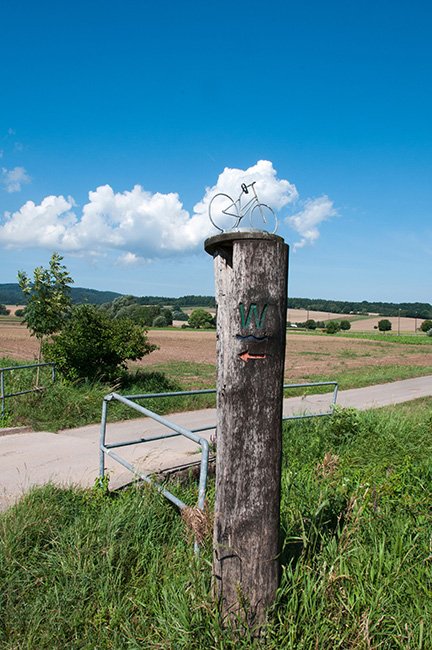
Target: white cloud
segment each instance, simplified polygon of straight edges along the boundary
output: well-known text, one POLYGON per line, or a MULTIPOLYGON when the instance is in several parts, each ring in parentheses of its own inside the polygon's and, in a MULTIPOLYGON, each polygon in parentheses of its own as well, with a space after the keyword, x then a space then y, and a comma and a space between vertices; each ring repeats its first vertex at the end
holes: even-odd
POLYGON ((141 263, 145 263, 146 261, 145 259, 140 257, 134 253, 130 252, 126 252, 118 257, 117 261, 119 265, 126 266, 132 266, 137 265, 141 263))
MULTIPOLYGON (((110 249, 119 252, 118 263, 130 265, 151 259, 200 250, 206 237, 217 233, 208 218, 208 204, 216 192, 224 192, 235 198, 239 197, 241 184, 254 182, 260 200, 278 211, 297 200, 298 194, 296 187, 287 180, 277 178, 277 173, 270 161, 261 160, 246 170, 227 168, 220 174, 215 185, 206 189, 203 197, 194 207, 192 214, 185 209, 177 193, 150 193, 137 184, 131 190, 116 192, 108 185, 101 186, 90 192, 88 201, 80 212, 72 197, 46 196, 38 206, 30 200, 14 213, 5 213, 3 226, 0 223, 0 244, 10 247, 22 248, 39 246, 50 249, 95 255, 103 253, 110 249)), ((299 232, 300 213, 291 218, 290 224, 299 232)), ((314 202, 306 203, 304 213, 307 220, 308 209, 314 202)))
POLYGON ((24 167, 17 166, 9 170, 5 168, 2 168, 0 182, 4 185, 5 189, 8 193, 12 193, 21 191, 23 184, 27 184, 31 182, 31 178, 27 173, 24 167))
POLYGON ((312 244, 318 239, 320 234, 318 228, 319 224, 337 214, 332 201, 325 195, 314 199, 309 199, 305 201, 303 210, 289 217, 285 220, 301 237, 300 241, 294 244, 294 250, 304 247, 307 244, 312 244))

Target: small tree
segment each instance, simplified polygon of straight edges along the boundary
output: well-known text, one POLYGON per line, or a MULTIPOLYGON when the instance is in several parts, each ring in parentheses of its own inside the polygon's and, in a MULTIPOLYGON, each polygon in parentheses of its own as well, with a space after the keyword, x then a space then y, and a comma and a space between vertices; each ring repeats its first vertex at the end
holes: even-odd
POLYGON ((342 319, 340 322, 340 329, 343 330, 347 331, 351 329, 351 324, 349 320, 347 319, 342 319))
POLYGON ((392 327, 392 326, 391 322, 387 319, 383 319, 378 322, 378 328, 380 332, 382 332, 391 331, 392 327))
POLYGON ((188 315, 180 308, 176 308, 173 310, 172 317, 173 315, 173 320, 182 321, 187 321, 188 319, 188 315))
POLYGON ((10 310, 7 309, 5 305, 1 304, 0 305, 0 315, 9 315, 10 311, 10 310))
POLYGON ((44 358, 55 362, 59 371, 69 380, 84 379, 97 379, 106 380, 115 379, 121 369, 126 367, 126 361, 139 359, 157 348, 149 343, 143 328, 126 318, 114 319, 110 317, 103 311, 92 305, 79 305, 74 307, 71 316, 59 334, 54 335, 52 343, 45 343, 43 348, 44 358))
POLYGON ((317 327, 316 321, 313 319, 308 319, 304 324, 306 328, 307 329, 311 330, 315 330, 317 327))
MULTIPOLYGON (((51 257, 48 270, 40 266, 34 269, 32 282, 25 272, 19 270, 18 275, 19 285, 27 301, 24 313, 24 321, 32 336, 36 337, 39 341, 38 362, 41 362, 42 348, 45 339, 61 329, 71 309, 70 289, 68 285, 74 283, 66 268, 62 263, 63 257, 54 251, 51 257)), ((39 379, 39 371, 36 378, 37 384, 39 379)))
POLYGON ((328 334, 333 334, 337 333, 340 329, 340 323, 337 321, 330 321, 326 324, 325 331, 328 334))
POLYGON ((166 327, 168 324, 164 316, 162 315, 158 315, 153 321, 152 326, 155 327, 166 327))
POLYGON ((198 308, 199 309, 193 310, 189 318, 189 326, 193 328, 210 328, 214 327, 214 319, 212 315, 204 309, 198 308))
POLYGON ((421 331, 425 332, 427 333, 431 328, 432 330, 432 320, 428 320, 425 320, 420 327, 421 331))

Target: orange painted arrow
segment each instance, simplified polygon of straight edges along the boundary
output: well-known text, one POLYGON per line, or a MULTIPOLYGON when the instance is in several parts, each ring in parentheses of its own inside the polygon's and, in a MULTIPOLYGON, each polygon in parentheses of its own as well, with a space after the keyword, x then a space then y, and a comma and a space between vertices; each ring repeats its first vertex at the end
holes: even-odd
POLYGON ((251 354, 247 351, 246 351, 238 356, 245 362, 247 362, 250 360, 264 359, 266 358, 266 354, 251 354))

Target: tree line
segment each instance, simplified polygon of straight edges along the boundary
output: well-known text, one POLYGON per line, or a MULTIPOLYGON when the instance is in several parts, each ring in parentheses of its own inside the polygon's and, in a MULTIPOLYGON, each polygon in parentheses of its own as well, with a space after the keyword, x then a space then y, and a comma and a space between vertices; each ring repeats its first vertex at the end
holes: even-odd
POLYGON ((417 302, 411 303, 404 302, 400 303, 391 303, 376 301, 362 301, 360 302, 302 298, 288 298, 288 307, 294 309, 301 309, 313 311, 318 311, 331 312, 341 314, 361 314, 376 313, 383 316, 400 316, 416 318, 432 318, 432 305, 428 303, 421 303, 417 302))
MULTIPOLYGON (((301 309, 315 311, 331 312, 341 314, 361 314, 376 313, 383 316, 397 316, 427 319, 432 318, 432 305, 428 303, 412 302, 414 303, 403 302, 399 303, 375 301, 343 301, 314 298, 308 298, 288 297, 288 307, 292 309, 301 309)), ((215 308, 215 296, 195 295, 187 295, 176 298, 160 296, 149 296, 133 297, 138 304, 150 306, 159 305, 165 307, 179 308, 188 307, 200 307, 215 308)), ((71 303, 76 304, 86 303, 93 304, 104 304, 126 296, 115 292, 96 290, 76 287, 72 287, 70 291, 71 303)), ((0 304, 25 304, 27 300, 18 283, 0 284, 0 304)))

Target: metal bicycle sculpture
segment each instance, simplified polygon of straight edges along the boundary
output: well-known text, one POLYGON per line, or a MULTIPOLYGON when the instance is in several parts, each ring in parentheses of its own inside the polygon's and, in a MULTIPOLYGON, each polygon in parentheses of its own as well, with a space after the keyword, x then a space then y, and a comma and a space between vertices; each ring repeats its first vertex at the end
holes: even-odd
POLYGON ((221 232, 224 232, 239 229, 242 222, 247 216, 249 220, 250 228, 254 229, 265 230, 273 234, 277 231, 278 221, 275 212, 267 205, 259 201, 255 188, 256 181, 249 184, 241 183, 241 192, 238 199, 234 200, 228 194, 222 193, 216 194, 211 200, 209 206, 209 218, 214 227, 221 232), (245 198, 249 194, 253 195, 245 198))

